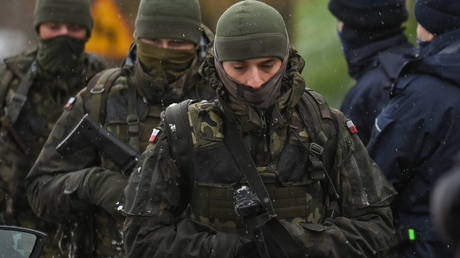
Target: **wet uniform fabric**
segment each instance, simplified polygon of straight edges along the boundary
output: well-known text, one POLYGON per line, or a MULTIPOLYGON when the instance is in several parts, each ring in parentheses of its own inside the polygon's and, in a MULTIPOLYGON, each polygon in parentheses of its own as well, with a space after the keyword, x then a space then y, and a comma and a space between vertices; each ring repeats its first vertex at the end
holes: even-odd
POLYGON ((237 167, 223 142, 226 134, 222 108, 223 100, 230 106, 240 124, 242 137, 266 185, 274 204, 279 221, 301 247, 307 257, 385 257, 386 252, 393 244, 394 234, 390 204, 395 192, 372 160, 356 134, 351 132, 342 113, 329 108, 315 92, 305 92, 305 83, 300 74, 304 64, 303 59, 292 51, 287 70, 283 80, 282 94, 272 111, 263 113, 231 97, 223 91, 223 86, 217 76, 212 55, 200 70, 220 96, 218 100, 191 103, 186 108, 193 150, 185 154, 192 164, 184 164, 186 158, 177 156, 173 149, 187 140, 178 134, 177 124, 161 124, 153 140, 143 154, 138 168, 134 169, 125 191, 124 211, 127 215, 124 233, 127 257, 236 257, 239 248, 250 241, 240 219, 235 215, 231 198, 236 186, 245 182, 244 177, 237 167), (320 124, 305 124, 299 109, 301 98, 310 103, 307 109, 310 115, 319 115, 320 124), (313 165, 317 158, 308 148, 320 138, 326 139, 321 166, 313 165), (335 203, 329 191, 331 185, 324 180, 322 169, 327 169, 341 198, 335 203), (315 126, 322 128, 316 136, 315 126))
POLYGON ((80 67, 73 72, 52 74, 43 70, 36 62, 37 51, 33 50, 4 60, 0 65, 0 92, 4 92, 4 98, 0 101, 2 121, 0 125, 1 134, 0 145, 0 224, 15 225, 42 230, 49 234, 49 240, 45 248, 44 257, 59 256, 58 248, 54 240, 56 227, 37 218, 30 208, 26 198, 24 186, 24 178, 38 155, 56 121, 63 111, 63 107, 70 97, 83 88, 87 81, 98 72, 106 67, 100 58, 93 54, 83 54, 83 61, 80 67), (26 101, 18 116, 17 121, 12 125, 14 133, 7 129, 4 112, 9 100, 13 98, 20 84, 26 81, 31 84, 26 101), (33 72, 30 77, 25 75, 32 68, 33 72), (14 138, 13 133, 19 138, 20 143, 14 138), (26 146, 24 150, 20 145, 26 146))
POLYGON ((118 75, 115 70, 105 70, 98 78, 115 76, 111 85, 97 82, 95 88, 82 90, 76 97, 76 101, 60 117, 49 137, 41 153, 28 176, 28 197, 32 207, 39 216, 51 221, 73 221, 75 227, 71 229, 75 237, 66 240, 72 248, 69 256, 74 257, 123 257, 123 249, 121 227, 124 219, 119 210, 121 198, 127 179, 113 163, 100 155, 91 145, 68 156, 62 156, 55 151, 56 146, 76 125, 85 113, 88 113, 114 135, 140 152, 146 148, 147 141, 153 128, 159 124, 161 111, 167 104, 189 98, 212 98, 215 94, 198 83, 200 79, 197 73, 199 63, 197 57, 191 67, 176 81, 167 85, 148 81, 151 77, 144 72, 136 56, 136 48, 132 48, 118 75), (128 118, 134 114, 138 119, 138 131, 131 126, 137 121, 128 118), (130 113, 130 106, 135 108, 136 114, 130 113), (102 111, 105 115, 105 119, 100 121, 102 111), (140 144, 136 146, 137 139, 140 144))

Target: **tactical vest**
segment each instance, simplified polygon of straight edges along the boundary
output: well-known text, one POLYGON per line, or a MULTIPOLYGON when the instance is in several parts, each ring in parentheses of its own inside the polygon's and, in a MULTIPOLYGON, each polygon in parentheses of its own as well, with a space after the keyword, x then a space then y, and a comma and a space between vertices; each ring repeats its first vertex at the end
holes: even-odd
MULTIPOLYGON (((82 96, 84 103, 84 107, 87 112, 108 130, 135 149, 141 152, 146 148, 152 128, 159 124, 161 119, 160 116, 162 109, 159 105, 149 105, 146 100, 138 96, 135 87, 129 86, 127 76, 121 74, 121 68, 113 68, 104 71, 95 76, 89 83, 87 88, 82 96), (113 94, 109 95, 112 91, 118 92, 123 91, 127 92, 126 96, 122 94, 113 94), (126 110, 126 100, 128 107, 126 110)), ((107 168, 114 168, 113 162, 102 158, 102 167, 107 168)))
MULTIPOLYGON (((320 223, 327 217, 338 211, 337 201, 340 197, 337 192, 335 186, 338 181, 338 176, 333 167, 337 137, 337 125, 325 100, 318 94, 311 90, 307 90, 293 113, 300 124, 293 124, 294 118, 285 125, 283 130, 287 130, 285 144, 277 159, 267 166, 257 167, 272 200, 277 218, 297 222, 320 223), (286 174, 297 175, 295 180, 280 179, 286 174)), ((194 104, 183 103, 167 107, 164 118, 167 132, 171 141, 170 148, 180 167, 184 177, 189 183, 189 188, 184 196, 190 196, 191 217, 220 231, 244 233, 243 223, 235 214, 232 196, 237 186, 245 183, 245 179, 232 159, 231 154, 223 142, 222 116, 210 110, 193 112, 189 110, 203 104, 199 103, 194 104), (200 118, 202 113, 205 118, 200 118)))

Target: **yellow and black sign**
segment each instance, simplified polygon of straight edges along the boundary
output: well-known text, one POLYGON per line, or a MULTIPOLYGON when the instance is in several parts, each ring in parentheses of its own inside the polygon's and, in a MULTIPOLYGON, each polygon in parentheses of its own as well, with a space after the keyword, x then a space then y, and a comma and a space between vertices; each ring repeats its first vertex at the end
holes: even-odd
POLYGON ((86 52, 96 52, 101 56, 110 59, 120 59, 124 58, 133 39, 132 30, 128 25, 121 12, 116 1, 114 0, 93 0, 92 9, 92 13, 94 21, 94 25, 90 39, 86 45, 86 52))

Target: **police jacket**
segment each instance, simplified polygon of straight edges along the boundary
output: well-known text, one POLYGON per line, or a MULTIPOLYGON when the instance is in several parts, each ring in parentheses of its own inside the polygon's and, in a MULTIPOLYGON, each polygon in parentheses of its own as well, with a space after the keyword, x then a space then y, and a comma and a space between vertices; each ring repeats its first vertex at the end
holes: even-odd
POLYGON ((460 29, 437 36, 433 41, 421 48, 419 59, 411 62, 407 72, 401 77, 391 92, 395 95, 378 116, 375 123, 374 132, 368 146, 369 152, 382 169, 387 177, 394 185, 399 193, 395 206, 398 223, 404 230, 408 227, 415 229, 416 244, 407 246, 406 253, 410 257, 447 257, 450 252, 447 245, 440 245, 429 217, 429 198, 433 185, 440 176, 453 165, 453 156, 460 151, 460 47, 460 29))
POLYGON ((345 53, 351 76, 356 80, 356 84, 352 87, 346 95, 342 103, 340 110, 355 123, 359 131, 358 134, 365 146, 369 141, 374 123, 376 117, 389 100, 389 90, 406 64, 412 59, 415 53, 414 48, 408 41, 405 35, 401 33, 389 38, 368 44, 358 49, 350 49, 344 48, 344 52, 352 52, 350 53, 345 53))
POLYGON ((283 83, 283 94, 271 112, 263 113, 227 95, 216 73, 212 56, 205 64, 202 71, 217 90, 219 100, 196 102, 185 106, 185 123, 170 123, 167 109, 164 123, 153 132, 149 146, 131 175, 125 191, 124 209, 127 216, 124 234, 128 257, 235 257, 240 247, 251 239, 242 225, 242 221, 235 214, 231 197, 236 186, 245 182, 245 178, 232 158, 232 154, 224 143, 226 135, 223 116, 222 103, 230 105, 239 122, 243 140, 270 194, 279 220, 300 247, 305 257, 359 257, 382 256, 392 244, 393 233, 390 203, 395 193, 367 152, 356 134, 352 133, 346 125, 346 119, 340 112, 329 108, 322 97, 312 91, 305 92, 305 83, 300 74, 303 67, 303 59, 292 51, 288 67, 283 83), (181 127, 188 124, 190 129, 185 137, 179 132, 181 127), (191 146, 188 152, 179 151, 188 139, 191 146), (325 152, 311 150, 313 145, 325 152))
POLYGON ((101 155, 95 147, 91 146, 75 150, 73 154, 62 156, 56 151, 56 147, 87 113, 113 134, 139 152, 145 149, 150 132, 160 122, 160 113, 166 105, 183 99, 214 96, 214 91, 208 91, 198 83, 200 79, 197 73, 199 66, 198 57, 179 80, 168 85, 160 85, 151 82, 137 61, 134 46, 122 67, 106 70, 95 76, 86 89, 77 94, 74 102, 67 104, 64 112, 57 122, 42 151, 27 177, 29 201, 33 209, 40 217, 52 221, 76 221, 75 235, 76 257, 122 257, 123 246, 120 232, 123 219, 119 212, 120 202, 127 179, 113 162, 101 155))

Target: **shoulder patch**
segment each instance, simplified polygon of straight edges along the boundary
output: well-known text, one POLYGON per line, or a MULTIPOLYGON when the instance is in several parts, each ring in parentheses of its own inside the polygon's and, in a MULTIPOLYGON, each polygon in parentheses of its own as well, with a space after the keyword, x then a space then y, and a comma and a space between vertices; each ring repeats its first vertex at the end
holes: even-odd
POLYGON ((346 122, 346 126, 351 134, 355 134, 358 133, 357 127, 355 125, 352 120, 347 120, 346 122))
POLYGON ((155 143, 156 140, 161 132, 161 130, 157 128, 154 128, 148 142, 151 143, 155 143))
POLYGON ((71 96, 65 105, 64 108, 66 110, 70 110, 75 102, 76 100, 76 99, 73 95, 72 98, 71 96))

